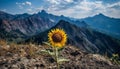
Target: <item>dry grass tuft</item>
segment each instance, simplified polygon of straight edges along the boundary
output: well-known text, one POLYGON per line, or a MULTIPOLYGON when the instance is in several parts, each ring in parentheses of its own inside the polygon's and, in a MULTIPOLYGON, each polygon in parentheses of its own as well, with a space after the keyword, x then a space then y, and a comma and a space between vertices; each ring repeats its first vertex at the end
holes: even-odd
POLYGON ((6 41, 2 40, 0 40, 0 56, 4 56, 8 54, 6 53, 17 54, 22 57, 26 56, 24 57, 28 56, 31 57, 35 57, 37 54, 36 53, 38 49, 39 49, 37 45, 33 44, 29 43, 31 44, 21 45, 20 45, 13 43, 9 43, 11 44, 7 45, 6 41))

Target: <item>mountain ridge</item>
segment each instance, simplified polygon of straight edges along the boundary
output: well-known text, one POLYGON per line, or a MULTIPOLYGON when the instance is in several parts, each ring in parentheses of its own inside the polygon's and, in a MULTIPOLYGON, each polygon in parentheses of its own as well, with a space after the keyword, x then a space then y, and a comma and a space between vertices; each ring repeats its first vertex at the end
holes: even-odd
POLYGON ((80 22, 79 21, 77 22, 73 21, 68 18, 64 16, 58 16, 51 14, 47 13, 46 11, 42 10, 43 11, 39 12, 36 14, 31 15, 26 13, 22 14, 20 14, 12 15, 4 12, 0 12, 1 16, 0 14, 0 26, 1 24, 0 28, 1 32, 3 28, 5 33, 6 32, 10 33, 10 32, 15 30, 19 30, 19 31, 18 33, 16 32, 12 32, 14 37, 14 33, 16 33, 17 35, 22 33, 23 35, 18 36, 18 38, 25 37, 27 38, 37 34, 51 28, 52 27, 57 24, 58 21, 62 19, 64 20, 75 22, 75 23, 73 24, 78 23, 78 26, 80 26, 84 27, 88 25, 84 23, 86 22, 84 22, 80 24, 79 24, 80 22))
POLYGON ((5 14, 3 18, 3 15, 0 15, 0 22, 1 28, 5 29, 6 32, 9 32, 13 30, 14 32, 14 30, 18 30, 25 35, 29 37, 30 36, 36 35, 37 34, 48 29, 49 29, 58 23, 60 20, 64 20, 69 22, 70 23, 74 24, 79 27, 87 28, 88 27, 92 28, 92 29, 103 33, 111 36, 115 38, 119 39, 120 36, 118 35, 120 34, 119 27, 120 25, 119 24, 120 20, 118 19, 108 17, 101 13, 92 17, 90 17, 82 19, 74 19, 67 17, 66 17, 63 15, 59 16, 48 13, 44 10, 41 11, 35 14, 29 15, 31 14, 24 13, 26 14, 21 14, 13 15, 3 12, 1 12, 5 14), (107 19, 107 20, 104 19, 108 18, 107 19), (6 18, 7 17, 9 18, 6 18), (97 18, 99 19, 96 19, 97 18))
POLYGON ((120 24, 120 19, 118 18, 113 18, 106 16, 102 14, 99 14, 92 17, 88 17, 83 19, 80 19, 80 21, 85 21, 89 26, 95 30, 103 33, 111 36, 115 38, 120 39, 120 30, 119 32, 120 26, 119 28, 120 24))
POLYGON ((29 42, 30 40, 30 42, 41 43, 45 41, 47 41, 47 33, 52 29, 57 28, 61 28, 67 33, 68 37, 67 45, 68 44, 74 45, 78 47, 82 50, 93 53, 105 54, 106 52, 110 55, 112 55, 112 53, 118 53, 120 54, 119 48, 120 46, 120 41, 116 39, 114 39, 111 37, 101 33, 94 31, 90 29, 82 28, 80 28, 75 25, 70 23, 63 20, 60 21, 60 22, 55 25, 55 26, 50 29, 35 36, 25 41, 25 42, 29 42))

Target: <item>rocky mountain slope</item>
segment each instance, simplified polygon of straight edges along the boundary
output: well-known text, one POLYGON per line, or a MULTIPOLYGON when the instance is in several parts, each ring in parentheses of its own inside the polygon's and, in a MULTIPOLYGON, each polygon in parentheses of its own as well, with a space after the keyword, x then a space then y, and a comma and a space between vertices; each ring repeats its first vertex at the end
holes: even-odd
POLYGON ((16 30, 18 30, 22 33, 28 36, 33 35, 37 33, 45 30, 53 26, 55 24, 48 19, 45 19, 40 16, 36 14, 30 15, 26 14, 18 15, 12 15, 5 13, 0 12, 1 13, 0 16, 0 26, 1 24, 0 29, 3 29, 8 32, 16 30))
POLYGON ((49 30, 48 30, 37 35, 30 38, 31 39, 26 40, 26 42, 30 42, 41 43, 44 41, 47 41, 48 40, 47 37, 48 39, 47 35, 50 30, 56 28, 60 28, 65 29, 63 30, 67 33, 68 37, 68 42, 67 40, 68 44, 70 44, 76 46, 82 50, 85 51, 92 53, 96 53, 103 54, 108 53, 108 55, 112 55, 114 53, 119 53, 120 55, 120 41, 104 34, 98 32, 90 29, 88 28, 81 28, 77 27, 77 26, 65 21, 61 20, 60 22, 49 30))
MULTIPOLYGON (((4 46, 0 45, 0 68, 3 69, 56 69, 56 63, 54 59, 50 56, 49 55, 38 52, 39 51, 44 49, 48 47, 47 46, 43 46, 39 45, 40 46, 35 45, 31 44, 33 45, 10 45, 4 46)), ((120 67, 119 65, 115 64, 114 63, 110 61, 110 59, 104 56, 103 56, 96 54, 89 54, 85 52, 84 52, 77 48, 73 46, 66 46, 61 53, 61 57, 62 56, 70 60, 66 62, 65 62, 60 65, 60 69, 119 69, 120 67)))
POLYGON ((85 27, 88 25, 83 21, 84 22, 74 21, 67 17, 60 15, 62 16, 58 16, 51 14, 47 13, 46 11, 42 10, 43 11, 36 13, 38 14, 33 14, 31 15, 26 13, 22 14, 19 14, 13 15, 0 11, 0 28, 1 34, 0 32, 1 38, 0 36, 1 40, 3 37, 7 39, 9 42, 9 40, 11 41, 15 39, 15 42, 16 41, 20 41, 21 39, 25 39, 29 37, 37 34, 51 28, 52 27, 56 24, 57 24, 58 21, 62 19, 65 20, 70 21, 70 22, 75 24, 79 26, 80 27, 85 27), (4 33, 5 31, 6 32, 5 34, 7 35, 4 35, 4 33), (16 40, 17 37, 18 40, 16 40), (12 38, 9 38, 10 37, 12 38))

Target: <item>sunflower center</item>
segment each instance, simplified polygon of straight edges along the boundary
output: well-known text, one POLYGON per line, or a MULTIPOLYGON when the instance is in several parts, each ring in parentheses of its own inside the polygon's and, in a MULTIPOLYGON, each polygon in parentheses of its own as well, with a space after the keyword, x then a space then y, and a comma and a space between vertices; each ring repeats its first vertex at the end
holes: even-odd
POLYGON ((57 33, 53 34, 52 38, 54 42, 61 42, 62 38, 61 34, 57 33))

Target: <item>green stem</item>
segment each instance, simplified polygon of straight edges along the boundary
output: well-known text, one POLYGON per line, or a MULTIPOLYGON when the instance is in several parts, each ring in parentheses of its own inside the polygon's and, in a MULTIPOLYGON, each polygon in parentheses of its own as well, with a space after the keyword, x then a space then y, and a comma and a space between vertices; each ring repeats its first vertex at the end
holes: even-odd
POLYGON ((58 50, 59 49, 55 48, 55 56, 57 67, 57 69, 59 69, 59 65, 58 58, 58 50))

